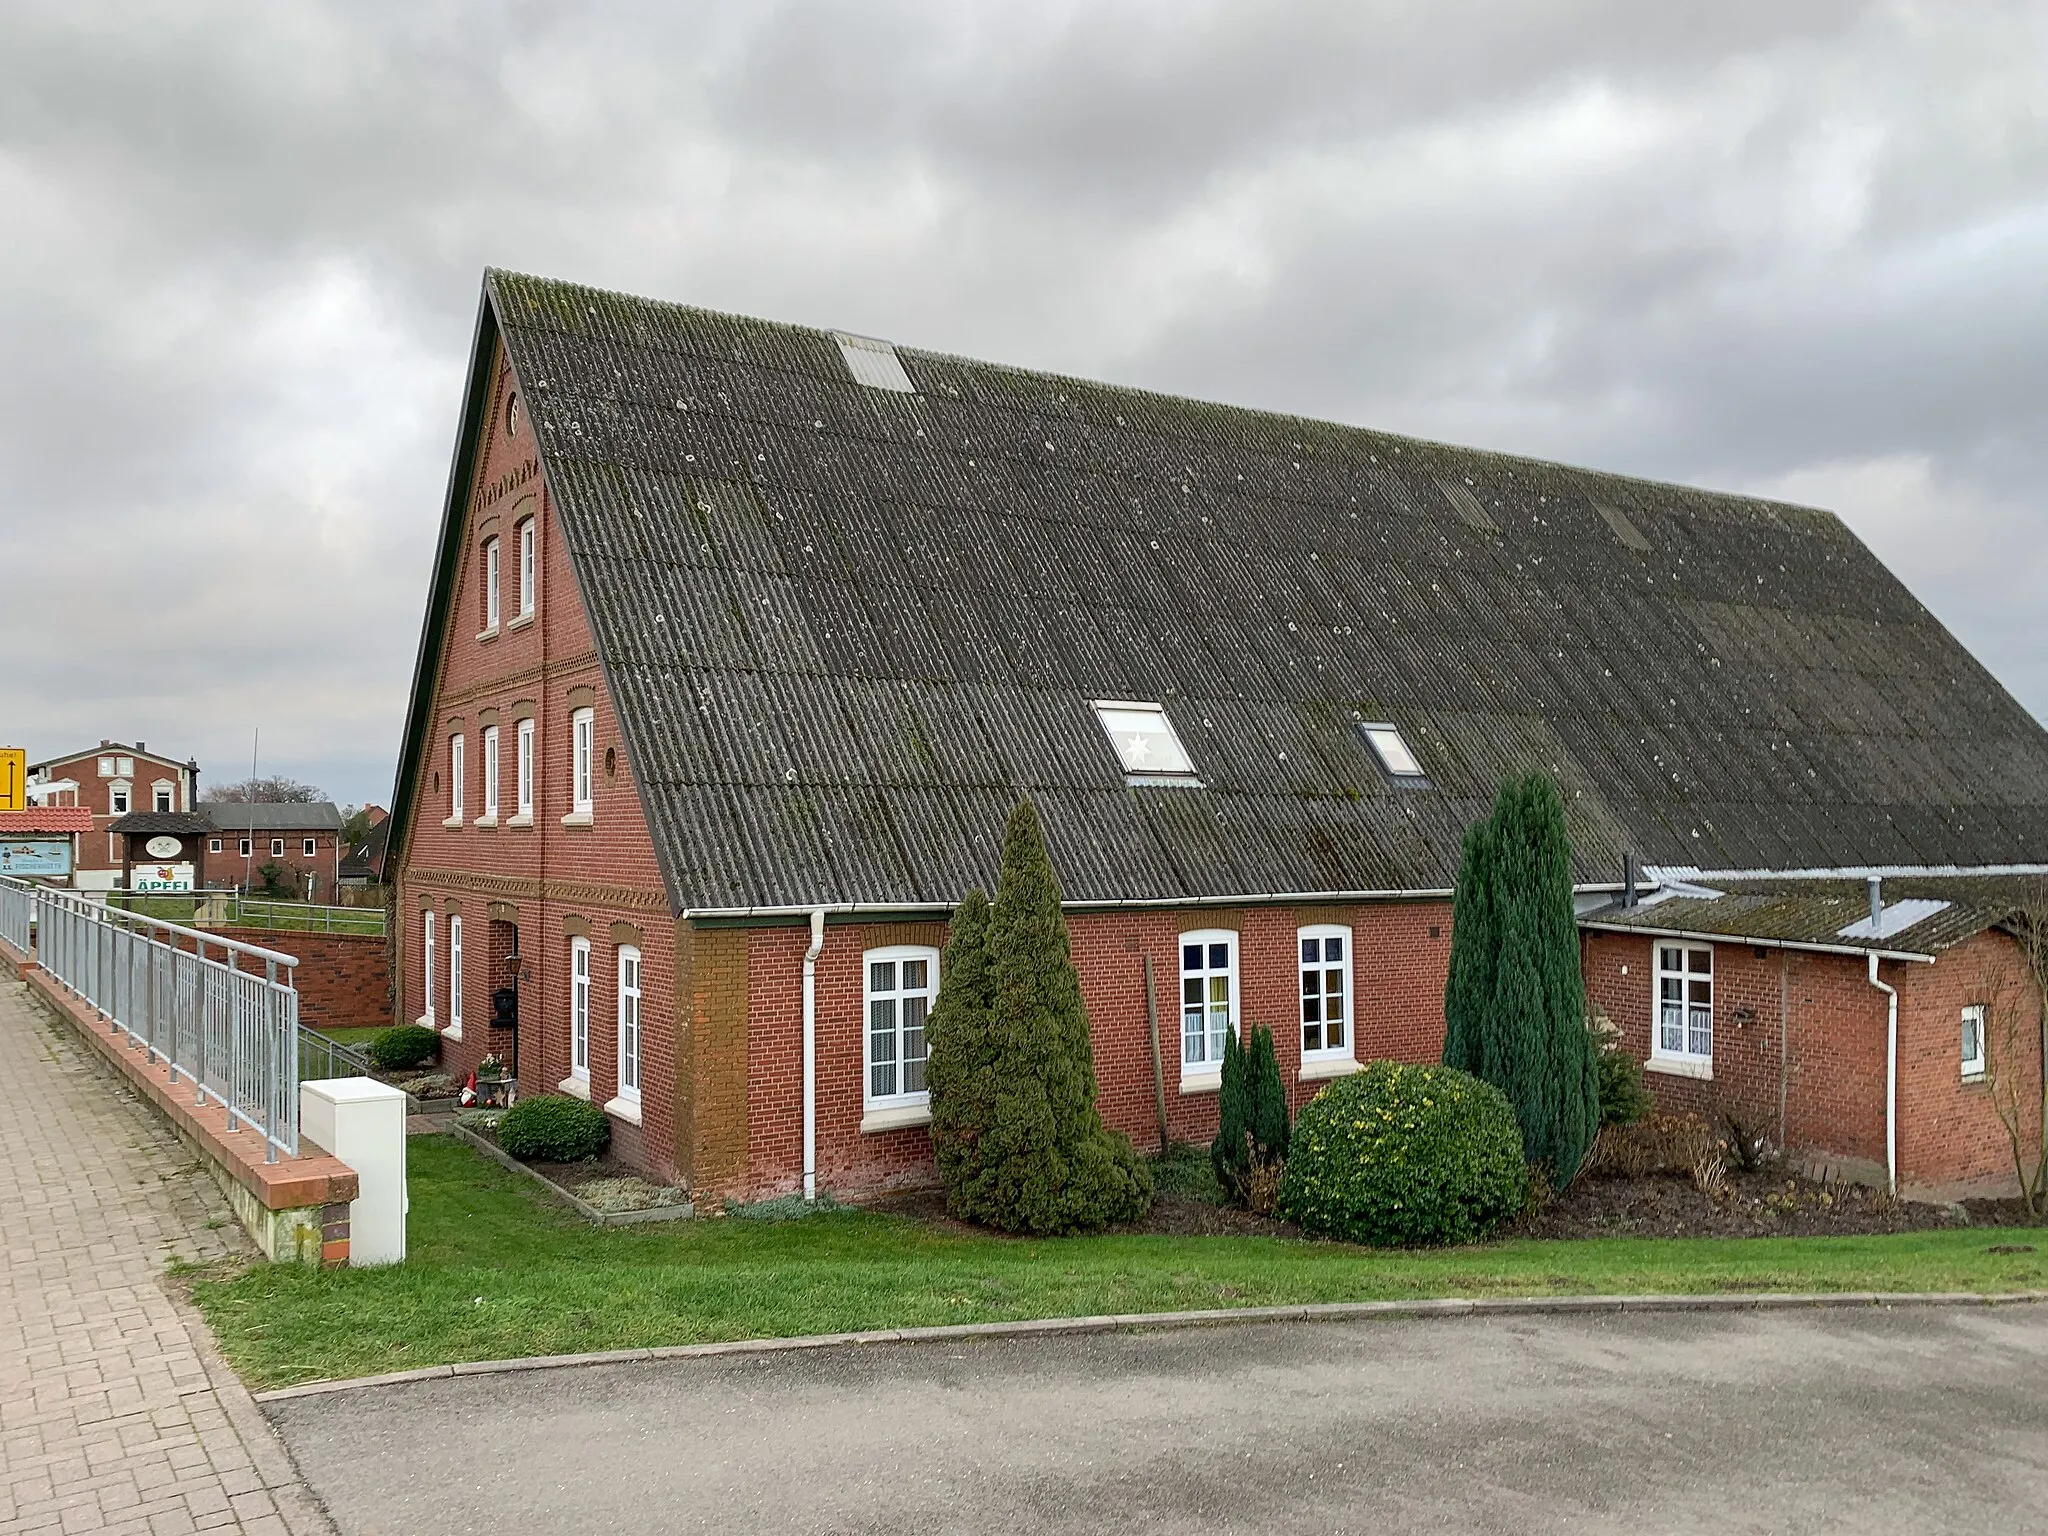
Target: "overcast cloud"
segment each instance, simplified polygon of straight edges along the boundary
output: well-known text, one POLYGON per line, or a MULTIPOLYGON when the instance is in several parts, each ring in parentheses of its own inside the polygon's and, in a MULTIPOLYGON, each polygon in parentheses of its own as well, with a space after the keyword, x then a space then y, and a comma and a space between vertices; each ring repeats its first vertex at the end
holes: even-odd
POLYGON ((2048 711, 2042 492, 2048 471, 2048 7, 2041 4, 1394 0, 787 4, 136 3, 0 9, 0 737, 44 754, 115 736, 198 757, 211 778, 240 777, 260 724, 264 769, 314 780, 345 801, 388 798, 482 267, 492 264, 1007 361, 1828 506, 1840 513, 2037 715, 2048 711))

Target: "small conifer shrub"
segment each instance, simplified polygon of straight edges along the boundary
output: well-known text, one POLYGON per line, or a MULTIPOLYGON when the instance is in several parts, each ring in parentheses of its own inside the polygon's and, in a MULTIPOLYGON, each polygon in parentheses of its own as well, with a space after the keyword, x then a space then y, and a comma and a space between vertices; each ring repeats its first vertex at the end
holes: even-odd
POLYGON ((1226 1037, 1221 1072, 1218 1133, 1211 1146, 1211 1157, 1219 1185, 1232 1200, 1248 1205, 1255 1174, 1278 1168, 1286 1158, 1290 1127, 1283 1080, 1278 1067, 1272 1031, 1264 1026, 1253 1026, 1248 1045, 1240 1045, 1235 1029, 1226 1037))

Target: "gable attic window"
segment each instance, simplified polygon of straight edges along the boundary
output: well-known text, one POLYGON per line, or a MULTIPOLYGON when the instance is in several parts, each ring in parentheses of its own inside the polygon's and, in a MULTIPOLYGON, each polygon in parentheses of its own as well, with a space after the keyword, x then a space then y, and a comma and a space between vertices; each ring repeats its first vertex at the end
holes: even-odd
POLYGON ((1361 722, 1360 728, 1385 772, 1398 782, 1420 784, 1426 781, 1423 768, 1407 744, 1398 727, 1389 723, 1361 722))
POLYGON ((1154 702, 1094 700, 1094 708, 1128 778, 1134 782, 1200 785, 1193 766, 1161 704, 1154 702))
POLYGON ((892 345, 886 341, 834 332, 843 359, 855 381, 869 387, 905 393, 915 393, 915 389, 892 345))

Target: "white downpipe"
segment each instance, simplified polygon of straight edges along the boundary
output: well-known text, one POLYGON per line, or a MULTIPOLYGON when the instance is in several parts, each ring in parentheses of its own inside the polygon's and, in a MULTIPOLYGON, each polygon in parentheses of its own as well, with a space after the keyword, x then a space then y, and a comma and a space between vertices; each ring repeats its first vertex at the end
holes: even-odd
POLYGON ((806 1202, 815 1202, 816 1191, 816 963, 823 946, 826 912, 824 906, 810 909, 810 942, 803 959, 802 992, 803 1195, 806 1202))
POLYGON ((1886 1104, 1886 1161, 1889 1190, 1896 1194, 1898 1186, 1897 1141, 1898 995, 1896 989, 1879 979, 1879 956, 1872 952, 1868 958, 1868 978, 1871 984, 1888 995, 1888 1010, 1886 1104))

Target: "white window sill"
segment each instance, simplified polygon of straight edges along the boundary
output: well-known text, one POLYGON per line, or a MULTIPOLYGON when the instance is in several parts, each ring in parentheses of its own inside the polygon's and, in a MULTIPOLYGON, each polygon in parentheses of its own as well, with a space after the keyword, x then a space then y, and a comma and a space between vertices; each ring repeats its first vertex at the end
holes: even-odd
POLYGON ((572 1076, 557 1083, 558 1090, 587 1102, 590 1097, 590 1090, 587 1078, 572 1076))
POLYGON ((1184 1095, 1214 1093, 1220 1092, 1221 1080, 1221 1067, 1193 1069, 1182 1068, 1178 1092, 1184 1095))
POLYGON ((463 1039, 462 1027, 459 1022, 451 1022, 442 1032, 444 1039, 459 1041, 463 1039))
POLYGON ((1981 1084, 1987 1080, 1988 1074, 1983 1068, 1972 1071, 1965 1071, 1962 1075, 1961 1081, 1965 1086, 1981 1084))
POLYGON ((506 623, 504 627, 507 632, 519 630, 531 626, 535 621, 535 612, 529 611, 516 616, 506 623))
POLYGON ((476 638, 479 643, 495 639, 500 632, 499 626, 491 625, 478 632, 476 638))
POLYGON ((531 814, 520 814, 508 818, 504 824, 506 828, 530 828, 533 824, 533 818, 531 814))
POLYGON ((602 1107, 606 1113, 616 1118, 638 1125, 642 1123, 641 1105, 637 1096, 631 1099, 621 1096, 607 1101, 602 1107))
POLYGON ((438 1030, 433 1014, 425 1013, 418 1017, 414 1022, 417 1027, 438 1030))
POLYGON ((1679 1057, 1654 1056, 1644 1063, 1646 1071, 1701 1080, 1712 1081, 1713 1075, 1711 1059, 1679 1057))
POLYGON ((562 817, 560 824, 565 828, 588 827, 594 825, 594 814, 590 811, 576 811, 562 817))
POLYGON ((458 813, 443 820, 442 824, 445 829, 458 830, 464 826, 464 818, 458 813))
POLYGON ((496 829, 500 823, 495 815, 487 814, 476 819, 472 824, 475 828, 496 829))
POLYGON ((932 1117, 929 1102, 871 1108, 864 1113, 859 1127, 861 1134, 874 1133, 908 1127, 930 1125, 932 1117))
POLYGON ((1300 1081, 1314 1081, 1332 1079, 1350 1075, 1360 1070, 1360 1064, 1352 1056, 1322 1058, 1304 1057, 1299 1073, 1300 1081))

